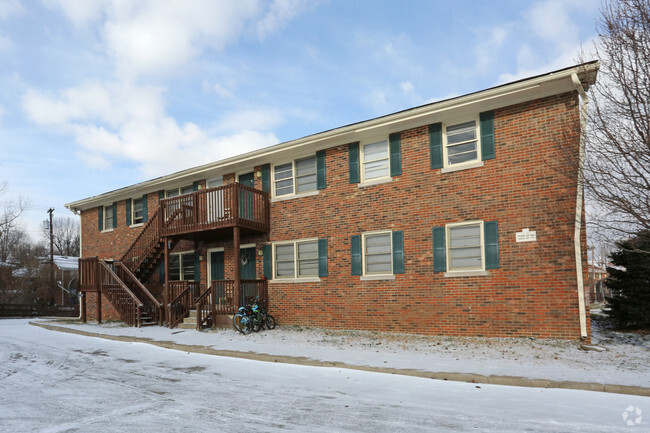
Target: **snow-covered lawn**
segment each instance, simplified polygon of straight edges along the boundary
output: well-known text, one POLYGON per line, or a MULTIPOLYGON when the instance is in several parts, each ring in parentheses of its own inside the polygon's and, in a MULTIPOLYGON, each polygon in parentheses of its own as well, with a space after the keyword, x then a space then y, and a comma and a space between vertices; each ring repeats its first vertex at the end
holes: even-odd
MULTIPOLYGON (((0 320, 0 432, 68 432, 289 431, 432 431, 557 432, 574 431, 607 432, 647 431, 650 408, 649 397, 584 391, 516 387, 444 381, 337 368, 263 362, 170 350, 143 343, 114 341, 46 330, 29 324, 27 320, 0 320), (641 424, 627 426, 625 418, 641 424)), ((77 329, 168 340, 239 350, 261 350, 303 357, 308 353, 355 363, 378 364, 420 363, 439 364, 458 372, 460 366, 514 373, 497 367, 502 362, 512 367, 533 360, 539 361, 528 369, 535 370, 550 358, 558 364, 542 371, 554 371, 565 365, 575 372, 574 363, 587 366, 593 373, 596 363, 583 361, 607 352, 582 352, 569 343, 501 341, 486 346, 470 340, 440 339, 283 328, 243 337, 230 330, 200 332, 156 328, 136 329, 103 325, 68 325, 77 329)), ((616 371, 631 373, 634 368, 639 380, 647 382, 648 369, 636 365, 648 349, 645 338, 633 346, 635 363, 619 363, 608 370, 614 378, 616 371)), ((622 350, 612 345, 609 354, 622 350)))

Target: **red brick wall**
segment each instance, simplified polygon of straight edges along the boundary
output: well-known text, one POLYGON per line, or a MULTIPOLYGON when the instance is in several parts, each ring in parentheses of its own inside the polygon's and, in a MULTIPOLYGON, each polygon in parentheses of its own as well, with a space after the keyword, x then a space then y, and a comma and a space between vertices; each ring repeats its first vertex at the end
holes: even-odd
MULTIPOLYGON (((329 276, 316 283, 270 283, 271 311, 279 323, 325 327, 461 336, 505 336, 576 339, 580 337, 573 238, 579 137, 578 95, 574 92, 496 110, 494 116, 496 159, 486 161, 483 167, 447 173, 430 169, 428 124, 402 132, 402 175, 394 177, 391 182, 361 188, 349 182, 347 144, 326 149, 327 188, 314 196, 271 203, 271 231, 268 237, 242 238, 241 243, 257 243, 318 237, 328 239, 329 276), (500 269, 488 270, 489 276, 449 277, 433 272, 432 227, 471 220, 498 221, 500 257, 500 269), (404 231, 405 273, 396 275, 394 281, 362 281, 350 271, 350 236, 376 230, 404 231), (517 243, 514 236, 524 228, 537 231, 537 242, 517 243)), ((108 234, 97 231, 97 209, 82 212, 83 255, 119 258, 141 229, 125 227, 125 204, 118 202, 118 227, 108 234)), ((220 246, 225 248, 226 279, 234 278, 232 237, 220 241, 179 244, 174 251, 198 249, 204 257, 201 269, 201 282, 207 281, 207 249, 220 246)), ((149 194, 149 215, 158 207, 158 192, 149 194)), ((584 228, 581 238, 586 276, 586 239, 584 228)), ((235 181, 234 174, 224 175, 225 184, 235 181)), ((258 277, 262 276, 262 260, 258 257, 258 277)), ((261 189, 261 180, 256 177, 256 187, 261 189)))
POLYGON ((329 276, 316 283, 270 283, 269 291, 278 323, 343 328, 465 336, 526 336, 576 339, 580 337, 573 239, 577 165, 566 166, 568 155, 577 155, 579 127, 576 93, 572 93, 501 109, 495 112, 496 159, 485 161, 485 167, 447 173, 430 169, 428 129, 424 126, 402 132, 402 175, 393 178, 392 182, 361 188, 349 182, 347 145, 327 149, 327 188, 317 196, 272 203, 271 211, 273 223, 270 238, 275 241, 315 237, 328 239, 329 276), (489 270, 489 276, 467 277, 449 277, 433 272, 432 227, 472 220, 499 221, 500 269, 489 270), (404 231, 405 273, 396 275, 395 281, 360 281, 360 277, 350 275, 350 236, 373 230, 404 231), (525 228, 537 231, 537 242, 515 243, 515 234, 525 228))

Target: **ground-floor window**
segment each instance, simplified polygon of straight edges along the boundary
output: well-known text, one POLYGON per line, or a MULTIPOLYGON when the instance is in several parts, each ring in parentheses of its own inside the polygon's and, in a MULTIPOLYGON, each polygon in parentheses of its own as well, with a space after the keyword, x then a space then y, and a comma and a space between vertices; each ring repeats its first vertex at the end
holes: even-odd
POLYGON ((195 281, 195 253, 192 251, 189 252, 175 253, 169 255, 169 281, 181 281, 185 280, 190 281, 195 281))

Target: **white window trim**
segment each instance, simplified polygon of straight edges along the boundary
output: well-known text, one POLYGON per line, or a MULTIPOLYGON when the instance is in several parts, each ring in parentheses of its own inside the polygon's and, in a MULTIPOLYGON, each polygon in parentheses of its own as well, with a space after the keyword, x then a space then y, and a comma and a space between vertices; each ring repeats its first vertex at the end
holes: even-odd
POLYGON ((390 141, 388 136, 380 136, 373 139, 363 140, 359 145, 359 162, 360 180, 359 187, 375 185, 378 184, 392 181, 391 171, 390 150, 390 141), (371 179, 366 179, 365 170, 365 145, 378 143, 383 141, 386 143, 387 158, 388 164, 388 174, 389 175, 371 179))
POLYGON ((391 230, 383 230, 379 231, 366 232, 362 233, 362 273, 361 280, 370 280, 391 279, 395 279, 395 276, 393 272, 393 265, 392 261, 393 257, 393 238, 391 230), (366 236, 380 235, 382 234, 389 234, 390 246, 390 258, 391 268, 389 273, 366 273, 366 236))
MULTIPOLYGON (((271 192, 272 202, 276 201, 280 201, 297 198, 315 195, 318 195, 319 191, 318 189, 301 192, 297 192, 298 187, 297 183, 296 162, 302 160, 314 157, 315 175, 318 176, 318 166, 316 154, 294 159, 290 161, 292 165, 292 174, 291 178, 293 187, 293 192, 289 194, 276 195, 276 190, 275 167, 279 165, 284 165, 290 162, 285 162, 278 164, 273 164, 270 170, 271 178, 271 192)), ((281 180, 287 180, 286 178, 281 180)))
POLYGON ((484 220, 475 220, 473 221, 468 221, 446 224, 445 229, 445 253, 447 258, 446 263, 446 271, 445 276, 477 276, 488 275, 488 274, 485 268, 485 253, 484 230, 484 220), (474 225, 479 224, 480 245, 481 253, 481 268, 467 268, 454 270, 450 269, 451 265, 450 243, 451 239, 450 232, 450 228, 474 225))
POLYGON ((139 227, 143 225, 144 225, 144 199, 143 197, 140 197, 136 198, 131 198, 131 219, 132 223, 129 227, 133 228, 135 227, 139 227), (143 200, 143 221, 138 223, 135 223, 135 200, 137 200, 139 199, 143 200))
MULTIPOLYGON (((195 250, 188 250, 186 251, 176 252, 168 254, 171 256, 175 255, 179 256, 179 274, 180 280, 168 280, 171 281, 184 281, 182 260, 181 256, 187 254, 195 254, 195 250)), ((196 276, 196 270, 195 268, 194 275, 195 276, 196 276)), ((195 277, 192 281, 196 281, 195 277)))
POLYGON ((108 213, 107 211, 107 207, 111 207, 111 215, 113 215, 113 208, 116 205, 114 204, 109 205, 104 205, 102 210, 103 214, 102 216, 103 222, 103 228, 102 233, 114 232, 114 226, 113 228, 114 222, 113 224, 112 222, 110 227, 108 227, 107 222, 107 217, 108 213))
POLYGON ((485 166, 482 159, 481 148, 481 142, 480 119, 478 115, 470 117, 465 117, 455 118, 442 124, 442 134, 443 140, 442 144, 443 152, 443 167, 441 171, 443 173, 451 172, 485 166), (477 159, 463 163, 453 164, 448 163, 447 129, 447 127, 470 121, 474 120, 476 125, 476 135, 477 159))
POLYGON ((187 192, 189 193, 182 193, 182 189, 187 188, 193 188, 193 184, 188 184, 190 185, 186 185, 175 188, 169 188, 164 190, 165 196, 165 198, 169 198, 167 194, 169 192, 168 191, 176 189, 178 191, 178 195, 171 197, 176 197, 188 194, 195 191, 187 192))
POLYGON ((304 239, 300 239, 287 241, 273 242, 272 245, 272 264, 273 278, 270 282, 317 282, 321 281, 320 277, 316 275, 301 277, 298 274, 298 264, 297 243, 316 242, 318 248, 318 238, 306 238, 304 239), (285 245, 293 245, 294 249, 294 277, 277 277, 276 270, 276 246, 282 246, 285 245))

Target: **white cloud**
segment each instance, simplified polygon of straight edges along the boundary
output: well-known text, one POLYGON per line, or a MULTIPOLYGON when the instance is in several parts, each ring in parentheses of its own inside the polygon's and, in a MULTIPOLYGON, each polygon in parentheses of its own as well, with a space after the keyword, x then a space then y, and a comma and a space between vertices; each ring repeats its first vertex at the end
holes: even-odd
POLYGON ((89 167, 103 169, 110 168, 112 164, 125 160, 136 162, 146 176, 155 176, 206 163, 277 143, 277 139, 273 133, 265 131, 281 122, 281 116, 273 110, 248 110, 228 116, 218 123, 219 127, 209 132, 192 122, 180 124, 165 112, 161 89, 153 87, 142 87, 121 83, 86 83, 78 87, 65 90, 56 98, 31 89, 23 96, 23 109, 31 120, 40 125, 55 127, 63 133, 70 134, 81 148, 77 154, 89 167))
MULTIPOLYGON (((16 0, 0 0, 0 21, 4 21, 16 15, 18 15, 24 12, 23 6, 16 0)), ((9 50, 12 46, 12 40, 2 34, 2 29, 0 26, 0 52, 4 52, 9 50)))
POLYGON ((307 4, 306 0, 274 0, 264 18, 259 21, 257 25, 257 30, 259 38, 262 39, 268 35, 285 26, 290 20, 303 11, 307 4))

